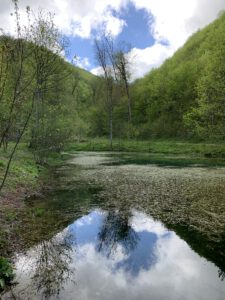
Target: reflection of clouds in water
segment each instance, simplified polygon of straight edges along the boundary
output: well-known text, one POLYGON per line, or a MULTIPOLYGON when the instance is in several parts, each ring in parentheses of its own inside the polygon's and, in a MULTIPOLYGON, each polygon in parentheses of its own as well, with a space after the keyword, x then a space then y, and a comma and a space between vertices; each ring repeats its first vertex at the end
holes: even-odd
POLYGON ((100 152, 102 153, 94 152, 83 152, 81 153, 76 153, 76 156, 72 159, 70 160, 70 164, 74 164, 84 166, 97 166, 106 163, 111 163, 115 161, 118 161, 118 157, 117 159, 115 159, 110 156, 110 152, 100 152))
POLYGON ((152 218, 146 217, 146 214, 135 211, 133 213, 132 221, 131 219, 132 226, 136 232, 147 231, 157 234, 159 236, 168 233, 168 231, 163 225, 163 224, 157 221, 154 221, 152 218))
MULTIPOLYGON (((76 237, 76 244, 72 241, 71 245, 75 251, 71 251, 72 259, 72 263, 69 267, 77 269, 73 278, 76 282, 76 286, 71 282, 67 282, 63 290, 60 291, 59 299, 79 299, 83 300, 96 299, 100 300, 115 299, 134 300, 132 299, 177 300, 207 299, 224 300, 225 288, 225 284, 218 279, 217 274, 217 270, 214 265, 201 258, 182 240, 173 232, 168 230, 159 222, 155 222, 144 214, 134 211, 129 220, 116 212, 110 214, 100 211, 93 211, 88 215, 78 220, 68 227, 68 233, 75 239, 76 237), (110 238, 106 242, 105 246, 111 247, 111 243, 116 243, 116 248, 115 246, 109 256, 103 251, 98 251, 97 245, 99 237, 106 239, 107 235, 104 231, 110 230, 109 234, 110 238), (128 238, 133 237, 133 234, 137 235, 135 247, 126 247, 125 242, 129 243, 128 238), (103 235, 98 234, 103 230, 103 235), (120 229, 116 228, 121 225, 120 229)), ((25 258, 19 260, 18 271, 20 274, 20 266, 25 258)), ((30 251, 31 262, 35 251, 30 251)), ((29 281, 23 274, 23 280, 29 281)), ((31 299, 41 299, 34 297, 31 299)))
MULTIPOLYGON (((79 262, 77 266, 78 274, 78 286, 77 295, 82 299, 151 299, 158 300, 165 299, 170 300, 179 299, 210 299, 223 300, 225 291, 223 283, 218 280, 216 268, 202 259, 189 248, 186 243, 180 240, 174 233, 160 238, 155 249, 155 254, 157 257, 157 262, 150 268, 142 268, 135 277, 125 269, 119 268, 114 272, 115 266, 119 260, 112 261, 94 250, 93 245, 89 245, 89 249, 86 249, 88 259, 79 262)), ((119 256, 123 260, 128 258, 119 256)), ((79 251, 84 251, 82 247, 79 251)))
MULTIPOLYGON (((87 216, 80 219, 70 226, 71 230, 76 235, 76 239, 79 246, 97 242, 96 249, 97 251, 106 256, 110 256, 110 260, 114 262, 112 269, 114 272, 119 269, 123 269, 127 272, 130 272, 130 275, 137 276, 141 269, 148 269, 158 261, 154 251, 154 250, 158 237, 162 235, 167 236, 169 233, 160 222, 155 222, 144 214, 140 213, 134 211, 131 221, 127 220, 117 212, 110 212, 108 215, 100 211, 94 211, 87 216), (86 227, 80 228, 81 224, 86 227), (98 235, 98 241, 95 240, 98 235)), ((82 257, 84 257, 84 253, 87 253, 87 247, 81 248, 77 253, 82 253, 82 257)))
POLYGON ((82 299, 114 299, 118 298, 131 299, 174 299, 214 299, 223 300, 225 289, 217 277, 217 269, 210 263, 208 263, 191 250, 186 243, 179 238, 176 234, 168 230, 159 222, 155 222, 142 213, 134 212, 132 219, 132 228, 138 234, 139 240, 135 249, 129 253, 125 254, 123 250, 123 241, 117 248, 113 255, 108 257, 96 251, 93 244, 89 244, 81 247, 78 252, 82 252, 87 254, 86 258, 79 262, 77 266, 78 274, 78 284, 77 294, 82 299))

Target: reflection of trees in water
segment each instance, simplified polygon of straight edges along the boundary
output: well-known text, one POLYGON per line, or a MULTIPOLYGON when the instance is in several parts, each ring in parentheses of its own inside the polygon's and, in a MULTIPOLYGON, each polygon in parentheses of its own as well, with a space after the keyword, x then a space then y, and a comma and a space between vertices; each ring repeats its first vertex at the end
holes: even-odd
POLYGON ((109 256, 115 252, 119 244, 121 244, 124 250, 128 253, 134 250, 137 244, 139 238, 136 232, 132 228, 129 223, 129 218, 130 220, 131 215, 130 211, 129 211, 124 208, 118 211, 110 211, 107 215, 103 222, 102 228, 98 235, 97 251, 105 252, 106 255, 109 256))
POLYGON ((36 288, 37 292, 42 294, 42 298, 47 299, 54 295, 58 295, 64 284, 70 280, 74 271, 73 270, 70 265, 72 261, 71 254, 72 249, 71 246, 71 241, 72 237, 67 235, 68 236, 57 236, 50 240, 42 242, 37 249, 37 255, 35 259, 34 270, 34 274, 32 278, 32 285, 36 288))
POLYGON ((223 281, 225 278, 225 272, 219 269, 218 271, 218 275, 221 280, 223 281))

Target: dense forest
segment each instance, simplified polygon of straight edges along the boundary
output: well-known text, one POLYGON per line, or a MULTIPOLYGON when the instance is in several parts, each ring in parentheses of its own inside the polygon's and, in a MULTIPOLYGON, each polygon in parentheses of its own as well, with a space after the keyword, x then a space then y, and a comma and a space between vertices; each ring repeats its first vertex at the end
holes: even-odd
POLYGON ((143 79, 138 80, 133 84, 132 91, 134 102, 135 124, 139 130, 139 136, 143 137, 160 136, 166 136, 195 137, 201 139, 217 139, 222 140, 225 136, 225 72, 225 14, 222 14, 216 21, 202 30, 200 30, 190 38, 182 48, 177 51, 173 57, 169 59, 158 69, 152 71, 143 79))

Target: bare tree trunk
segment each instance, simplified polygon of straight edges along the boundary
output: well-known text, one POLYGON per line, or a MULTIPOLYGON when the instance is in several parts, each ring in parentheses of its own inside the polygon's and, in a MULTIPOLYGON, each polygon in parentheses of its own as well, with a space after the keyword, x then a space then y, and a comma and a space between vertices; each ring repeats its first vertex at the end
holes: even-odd
MULTIPOLYGON (((112 149, 113 129, 113 88, 114 80, 112 74, 112 68, 108 66, 108 62, 113 60, 112 59, 113 51, 111 51, 113 48, 113 44, 108 40, 106 36, 103 36, 102 40, 101 41, 95 40, 96 55, 97 59, 103 70, 106 87, 107 99, 106 98, 108 112, 109 116, 109 135, 110 149, 112 149)), ((114 65, 113 68, 114 74, 115 72, 114 65)))
POLYGON ((114 54, 115 64, 117 69, 120 76, 121 81, 122 81, 124 86, 127 99, 128 111, 128 119, 130 126, 132 123, 132 106, 129 88, 129 79, 130 75, 129 68, 130 62, 126 55, 124 50, 122 48, 114 54))

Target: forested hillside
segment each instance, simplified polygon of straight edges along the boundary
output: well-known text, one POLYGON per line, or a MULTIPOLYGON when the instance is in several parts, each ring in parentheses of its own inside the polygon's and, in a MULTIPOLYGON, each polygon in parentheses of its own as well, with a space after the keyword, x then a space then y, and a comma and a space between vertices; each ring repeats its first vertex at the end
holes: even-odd
MULTIPOLYGON (((122 138, 133 137, 141 139, 146 139, 158 137, 170 137, 193 138, 200 140, 210 139, 213 140, 223 140, 225 136, 225 17, 224 12, 216 21, 193 35, 182 48, 177 51, 172 58, 166 60, 164 64, 159 68, 153 70, 143 78, 137 80, 130 85, 130 89, 132 108, 132 124, 129 123, 126 95, 118 80, 114 82, 113 103, 113 136, 122 138)), ((90 109, 90 116, 89 120, 91 129, 87 134, 94 137, 108 135, 108 121, 107 108, 105 104, 104 81, 93 106, 90 109)), ((128 63, 132 64, 132 60, 128 63)))
POLYGON ((217 139, 221 140, 225 138, 225 14, 223 13, 216 21, 205 28, 199 31, 190 38, 182 48, 177 51, 173 57, 169 59, 159 68, 152 71, 143 78, 136 81, 132 87, 134 125, 137 129, 137 135, 142 138, 157 137, 196 137, 200 139, 217 139))
POLYGON ((7 143, 17 139, 21 133, 26 122, 26 117, 29 117, 29 121, 24 130, 23 139, 28 143, 30 148, 41 152, 41 158, 43 158, 44 150, 59 150, 63 148, 64 143, 85 134, 87 130, 87 125, 85 121, 87 117, 87 107, 91 104, 92 94, 92 82, 95 78, 95 76, 85 71, 66 62, 58 55, 45 48, 39 46, 22 40, 15 40, 6 36, 0 37, 1 75, 1 92, 0 97, 1 101, 0 122, 1 146, 7 148, 7 143))

